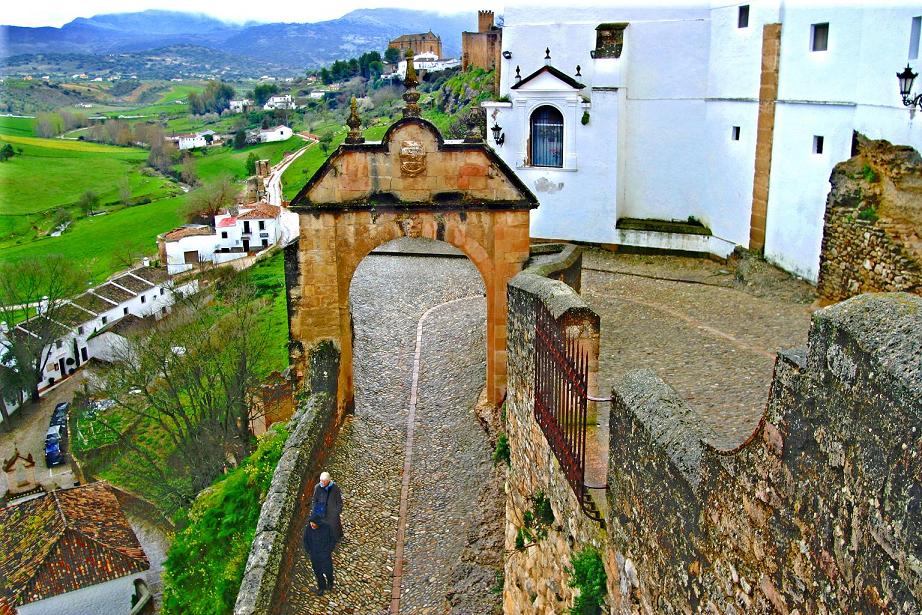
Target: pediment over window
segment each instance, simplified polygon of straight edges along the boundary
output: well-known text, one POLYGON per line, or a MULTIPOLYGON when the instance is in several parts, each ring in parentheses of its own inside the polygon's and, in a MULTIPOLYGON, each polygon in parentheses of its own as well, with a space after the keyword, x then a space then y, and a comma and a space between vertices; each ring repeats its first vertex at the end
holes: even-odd
POLYGON ((545 65, 529 75, 523 78, 510 88, 514 90, 539 90, 543 91, 552 90, 580 90, 586 87, 586 86, 553 66, 545 65))

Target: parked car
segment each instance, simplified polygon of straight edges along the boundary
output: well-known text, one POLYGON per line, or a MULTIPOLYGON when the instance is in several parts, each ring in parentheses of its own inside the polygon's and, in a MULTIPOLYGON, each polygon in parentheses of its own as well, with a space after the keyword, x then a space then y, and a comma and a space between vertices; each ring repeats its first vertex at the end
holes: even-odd
POLYGON ((50 426, 46 433, 45 444, 45 452, 46 466, 51 467, 64 464, 66 460, 67 439, 65 430, 59 425, 50 426))
POLYGON ((59 425, 65 428, 66 432, 68 414, 70 406, 68 402, 63 402, 56 405, 53 411, 50 422, 50 426, 59 425))

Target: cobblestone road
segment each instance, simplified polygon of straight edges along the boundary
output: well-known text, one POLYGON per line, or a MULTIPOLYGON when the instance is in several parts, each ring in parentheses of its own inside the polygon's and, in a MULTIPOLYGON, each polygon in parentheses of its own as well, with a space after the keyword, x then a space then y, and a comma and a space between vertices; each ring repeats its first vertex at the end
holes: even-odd
POLYGON ((621 255, 591 250, 584 257, 583 296, 601 316, 600 391, 607 396, 612 384, 626 372, 641 368, 651 368, 697 409, 719 436, 718 447, 733 448, 750 436, 766 405, 776 351, 805 344, 810 320, 810 307, 791 299, 800 284, 792 280, 787 287, 754 290, 759 296, 730 287, 733 277, 722 265, 706 259, 621 255), (658 280, 640 276, 666 277, 694 280, 705 284, 658 280), (604 273, 597 269, 629 272, 636 275, 604 273))
MULTIPOLYGON (((482 282, 474 266, 465 259, 371 256, 362 261, 350 289, 355 330, 355 364, 356 409, 339 434, 328 467, 343 490, 345 501, 344 522, 347 540, 334 554, 337 589, 321 598, 311 595, 314 583, 308 560, 300 554, 292 575, 294 599, 285 612, 302 614, 337 613, 387 613, 390 606, 410 389, 418 320, 428 308, 453 299, 482 294, 482 282)), ((489 476, 489 446, 471 411, 485 378, 484 322, 485 303, 477 297, 434 310, 424 323, 403 575, 401 613, 443 613, 444 597, 449 588, 447 575, 463 549, 465 515, 476 498, 479 476, 489 476)))

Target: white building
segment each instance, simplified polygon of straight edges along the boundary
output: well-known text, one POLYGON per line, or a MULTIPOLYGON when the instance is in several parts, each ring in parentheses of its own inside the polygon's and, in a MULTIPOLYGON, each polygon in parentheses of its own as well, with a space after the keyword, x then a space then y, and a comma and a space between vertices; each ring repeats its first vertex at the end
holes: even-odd
POLYGON ((143 585, 150 563, 132 527, 126 518, 112 489, 106 483, 98 482, 69 489, 59 490, 0 509, 0 526, 3 530, 0 540, 0 574, 6 581, 0 592, 0 596, 21 615, 57 615, 65 613, 79 613, 83 615, 103 615, 132 612, 132 595, 143 585))
POLYGON ((176 136, 176 142, 179 150, 184 150, 202 147, 206 147, 207 143, 204 134, 198 133, 194 134, 182 134, 176 136))
POLYGON ((91 338, 102 330, 126 316, 160 319, 169 313, 176 298, 197 291, 197 281, 192 280, 178 286, 174 285, 165 269, 143 266, 110 278, 107 282, 65 302, 61 307, 54 309, 53 317, 48 317, 46 311, 19 324, 6 334, 0 333, 0 348, 5 344, 8 336, 24 335, 42 339, 49 326, 58 338, 43 350, 44 368, 39 389, 46 388, 72 374, 82 365, 95 356, 91 338))
POLYGON ((763 248, 767 259, 808 280, 817 280, 828 180, 833 165, 852 156, 853 131, 922 149, 922 132, 912 112, 901 104, 896 75, 907 63, 919 73, 920 6, 902 0, 885 6, 768 0, 757 3, 702 2, 671 7, 661 5, 587 8, 507 6, 503 36, 503 60, 500 93, 511 101, 485 103, 489 127, 500 127, 501 145, 488 135, 488 141, 537 195, 541 205, 531 216, 532 237, 697 251, 725 256, 736 246, 763 248), (688 234, 644 226, 643 220, 687 221, 691 217, 703 223, 712 234, 688 234))
POLYGON ((260 130, 259 133, 259 141, 264 143, 269 142, 284 141, 288 139, 293 135, 293 131, 288 127, 283 125, 279 125, 274 127, 260 130))
POLYGON ((264 106, 264 110, 283 109, 294 109, 296 106, 291 95, 286 94, 284 95, 272 95, 267 101, 264 106))
POLYGON ((245 98, 244 99, 230 100, 229 103, 229 109, 233 112, 238 113, 242 113, 248 110, 249 107, 252 106, 253 102, 252 100, 245 98))
POLYGON ((200 225, 186 225, 157 237, 161 261, 165 263, 169 274, 174 275, 190 270, 204 263, 216 265, 242 258, 280 243, 285 243, 298 234, 298 216, 291 211, 281 207, 262 202, 238 207, 235 214, 224 210, 213 218, 214 226, 200 225))
MULTIPOLYGON (((425 52, 414 56, 414 66, 417 71, 435 72, 439 72, 460 66, 460 60, 448 58, 444 59, 440 59, 437 54, 430 52, 425 52)), ((407 60, 403 59, 398 63, 396 72, 392 73, 389 77, 402 79, 406 78, 407 60)))

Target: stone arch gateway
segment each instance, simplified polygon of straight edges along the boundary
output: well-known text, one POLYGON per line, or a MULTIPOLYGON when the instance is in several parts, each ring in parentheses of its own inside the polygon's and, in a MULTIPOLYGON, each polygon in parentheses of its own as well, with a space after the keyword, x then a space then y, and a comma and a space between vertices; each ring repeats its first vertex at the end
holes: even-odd
POLYGON ((353 404, 352 359, 352 326, 349 308, 349 285, 358 263, 377 246, 400 237, 421 237, 444 241, 463 251, 480 271, 487 297, 487 391, 490 401, 499 405, 506 391, 506 358, 507 282, 521 270, 529 254, 529 214, 539 201, 494 152, 482 142, 445 141, 434 124, 411 115, 394 122, 379 143, 365 142, 360 138, 348 138, 326 161, 290 203, 301 219, 299 240, 286 249, 286 284, 288 288, 291 364, 299 384, 305 382, 312 356, 329 341, 339 354, 336 388, 340 412, 353 404))

